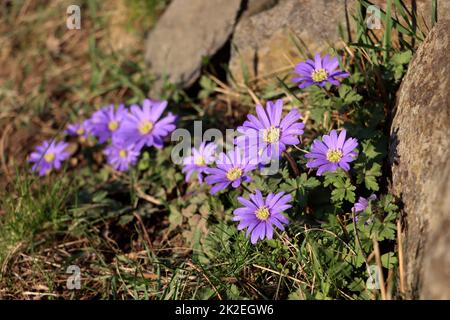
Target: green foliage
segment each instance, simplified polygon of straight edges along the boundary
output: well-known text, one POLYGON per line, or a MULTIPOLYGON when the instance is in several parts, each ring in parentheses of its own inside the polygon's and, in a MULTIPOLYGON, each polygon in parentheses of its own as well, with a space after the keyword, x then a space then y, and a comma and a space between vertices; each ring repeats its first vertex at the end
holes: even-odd
POLYGON ((344 199, 351 202, 355 202, 355 192, 356 187, 352 185, 350 178, 341 170, 339 170, 335 173, 327 172, 325 176, 324 186, 327 187, 331 185, 334 187, 331 194, 332 194, 331 200, 336 203, 341 203, 344 199))
MULTIPOLYGON (((395 91, 412 57, 413 47, 411 43, 398 49, 392 42, 391 32, 410 33, 395 17, 389 8, 382 16, 386 30, 382 39, 378 40, 368 34, 363 20, 359 20, 356 43, 350 45, 354 48, 354 60, 350 70, 351 75, 338 88, 327 85, 323 88, 312 86, 301 91, 306 94, 300 99, 298 90, 281 78, 277 78, 279 86, 286 95, 295 105, 299 104, 312 120, 306 125, 306 136, 313 136, 307 143, 333 128, 347 128, 348 136, 357 137, 359 144, 359 152, 348 173, 341 170, 326 173, 321 177, 315 176, 315 170, 305 171, 298 176, 294 175, 287 162, 283 162, 280 171, 274 176, 252 175, 252 182, 246 187, 250 191, 258 189, 264 193, 284 191, 293 195, 292 209, 285 212, 292 222, 284 233, 277 233, 274 238, 251 246, 243 231, 237 232, 231 221, 231 211, 241 205, 235 200, 238 195, 248 197, 248 190, 232 190, 219 196, 224 206, 224 214, 215 225, 215 218, 208 221, 210 233, 205 236, 197 262, 208 277, 217 291, 211 295, 221 294, 228 298, 249 297, 248 287, 240 282, 227 285, 225 279, 243 279, 259 284, 257 297, 280 298, 280 292, 284 292, 283 298, 296 299, 375 299, 379 297, 379 291, 368 289, 366 285, 369 278, 367 267, 376 263, 374 256, 374 243, 383 244, 380 259, 384 270, 397 269, 398 260, 395 245, 398 211, 392 196, 384 194, 386 177, 383 167, 387 152, 386 119, 395 101, 395 91), (352 207, 361 196, 366 198, 375 191, 379 200, 371 200, 366 210, 356 213, 358 220, 353 220, 352 207), (246 276, 246 270, 251 270, 251 276, 246 276)), ((291 151, 301 172, 306 167, 302 155, 291 151)), ((274 88, 266 90, 273 96, 274 88)), ((201 87, 209 87, 206 82, 201 87)))
POLYGON ((393 73, 394 79, 397 83, 401 79, 403 75, 406 71, 406 67, 409 63, 412 57, 412 53, 410 50, 406 50, 395 54, 392 57, 387 66, 393 73))
POLYGON ((199 83, 201 87, 201 90, 199 91, 198 98, 200 99, 204 99, 210 96, 214 93, 217 86, 215 82, 208 77, 203 75, 200 79, 199 83))
MULTIPOLYGON (((285 98, 287 107, 298 107, 306 120, 302 144, 287 150, 300 170, 299 176, 284 158, 277 174, 268 177, 252 171, 252 181, 243 188, 230 189, 213 196, 206 185, 193 180, 186 182, 180 168, 171 162, 171 145, 161 150, 147 149, 141 154, 138 164, 131 171, 119 175, 107 167, 100 167, 93 157, 99 152, 94 148, 84 152, 82 159, 86 162, 64 178, 31 183, 28 176, 14 184, 13 196, 2 198, 2 209, 7 212, 0 220, 0 264, 19 242, 33 243, 37 234, 44 232, 90 242, 88 253, 100 258, 95 263, 88 261, 99 274, 106 293, 101 298, 166 299, 347 299, 378 299, 381 293, 367 288, 368 268, 377 262, 375 248, 379 243, 381 266, 384 272, 396 272, 398 257, 395 245, 399 210, 393 197, 387 194, 385 164, 388 147, 389 117, 395 102, 396 91, 415 50, 415 45, 425 34, 414 29, 409 12, 402 9, 400 1, 395 0, 382 15, 384 30, 381 40, 365 28, 363 10, 357 10, 357 36, 344 52, 332 52, 342 57, 342 67, 352 74, 338 86, 310 87, 302 91, 284 78, 277 77, 278 83, 254 90, 260 99, 285 98), (276 230, 273 239, 251 244, 244 230, 239 231, 232 212, 241 205, 237 200, 238 196, 246 197, 257 188, 264 194, 283 191, 292 195, 292 208, 284 212, 291 222, 284 231, 276 230), (345 128, 349 136, 358 138, 358 154, 347 173, 341 169, 317 177, 315 169, 307 170, 305 155, 313 140, 332 130, 345 128), (368 198, 374 192, 377 196, 363 212, 353 212, 352 208, 360 197, 368 198), (401 34, 399 47, 393 43, 392 33, 401 34)), ((127 92, 124 102, 129 103, 142 101, 153 84, 143 65, 102 51, 95 36, 90 35, 88 53, 92 75, 87 82, 79 80, 73 87, 80 99, 73 108, 89 105, 92 100, 123 89, 127 92)), ((202 119, 208 124, 226 125, 226 121, 216 114, 210 115, 203 104, 214 102, 217 86, 210 76, 203 75, 199 80, 200 90, 194 98, 166 80, 161 98, 168 99, 170 108, 189 109, 180 118, 179 127, 189 127, 192 120, 202 119)), ((160 11, 167 1, 128 0, 132 13, 141 8, 150 15, 160 11)), ((241 107, 254 98, 239 92, 241 107)), ((245 86, 250 84, 248 68, 242 68, 245 86)), ((294 38, 295 45, 303 55, 307 53, 294 38)), ((363 7, 369 6, 369 1, 360 1, 363 7)), ((95 13, 97 6, 88 6, 95 13)))
POLYGON ((370 141, 372 140, 367 140, 362 143, 363 152, 362 153, 355 164, 355 168, 357 171, 357 183, 364 183, 367 189, 373 191, 379 191, 379 185, 377 181, 377 178, 382 176, 381 165, 379 161, 383 159, 386 153, 377 151, 377 147, 370 141))
POLYGON ((9 252, 19 246, 33 245, 33 240, 36 235, 47 229, 54 230, 58 230, 67 219, 67 210, 66 203, 68 199, 73 191, 73 187, 69 185, 67 179, 55 179, 45 182, 37 180, 36 177, 26 174, 22 175, 18 175, 13 183, 6 192, 2 194, 0 202, 3 213, 0 220, 0 266, 4 263, 9 252))

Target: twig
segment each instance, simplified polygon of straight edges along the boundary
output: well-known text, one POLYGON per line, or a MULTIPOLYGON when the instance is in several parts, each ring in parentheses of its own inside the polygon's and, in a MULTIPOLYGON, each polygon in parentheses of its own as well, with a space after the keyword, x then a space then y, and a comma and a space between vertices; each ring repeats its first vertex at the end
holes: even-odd
POLYGON ((261 101, 260 101, 252 90, 248 87, 247 86, 247 90, 252 99, 256 105, 261 105, 261 101))
POLYGON ((387 300, 392 300, 393 284, 394 270, 392 267, 390 270, 389 268, 388 276, 386 280, 386 294, 387 300))
POLYGON ((238 98, 241 96, 239 93, 233 92, 229 90, 226 90, 221 88, 217 88, 216 87, 215 92, 222 93, 222 94, 234 96, 238 98))
POLYGON ((37 296, 42 297, 47 296, 58 297, 58 295, 56 294, 51 293, 47 293, 35 292, 26 291, 21 293, 24 295, 29 296, 37 296))
POLYGON ((19 242, 15 247, 8 251, 5 257, 1 266, 0 273, 0 278, 4 276, 2 275, 5 275, 7 271, 8 265, 13 256, 22 248, 24 244, 23 242, 19 242))
POLYGON ((148 245, 151 251, 154 253, 154 248, 144 224, 140 215, 135 212, 133 214, 134 216, 137 220, 142 230, 144 237, 144 238, 148 245))
POLYGON ((401 231, 402 233, 401 227, 401 223, 400 218, 397 222, 397 233, 398 251, 399 267, 399 271, 400 293, 405 294, 404 276, 405 274, 404 270, 403 249, 403 242, 401 231))
POLYGON ((379 269, 379 273, 378 271, 380 286, 382 300, 386 300, 386 289, 384 281, 384 277, 382 268, 382 264, 379 247, 378 242, 376 239, 372 239, 375 253, 376 262, 379 269))
POLYGON ((309 284, 305 282, 288 275, 283 274, 279 272, 262 266, 256 265, 258 264, 253 264, 253 266, 262 270, 270 272, 280 276, 281 277, 285 277, 295 282, 308 285, 309 284))
POLYGON ((310 111, 309 110, 305 112, 305 115, 302 120, 303 120, 303 125, 304 123, 305 127, 309 119, 310 115, 310 111))
POLYGON ((147 201, 153 204, 157 205, 161 205, 162 203, 161 201, 148 194, 144 193, 138 184, 136 184, 135 183, 134 188, 137 193, 138 197, 147 201))
POLYGON ((260 80, 262 80, 273 77, 275 75, 279 75, 277 74, 283 73, 292 69, 292 65, 290 65, 288 66, 276 69, 268 73, 262 74, 249 80, 249 83, 254 83, 260 80))
POLYGON ((306 150, 298 147, 299 146, 293 145, 293 147, 299 151, 300 151, 306 154, 310 152, 306 150))
POLYGON ((229 89, 230 87, 222 81, 218 79, 218 78, 211 74, 208 74, 208 75, 212 81, 213 80, 217 84, 223 88, 225 89, 227 88, 229 89))
MULTIPOLYGON (((277 235, 283 243, 284 244, 286 245, 288 249, 291 253, 293 257, 297 256, 295 252, 291 249, 294 248, 295 248, 295 246, 289 239, 285 233, 281 234, 276 230, 275 231, 277 235)), ((299 273, 305 275, 305 280, 308 281, 307 273, 305 272, 304 267, 301 262, 296 259, 298 264, 299 270, 300 268, 299 273)), ((311 284, 306 284, 309 285, 311 284)))
POLYGON ((283 152, 287 159, 290 165, 296 176, 300 176, 300 172, 298 167, 295 161, 292 157, 288 152, 283 152))
POLYGON ((88 242, 88 239, 84 238, 81 239, 69 242, 63 243, 55 247, 60 248, 71 246, 75 244, 77 244, 81 243, 88 242))
POLYGON ((201 273, 208 283, 211 285, 213 289, 216 293, 219 300, 223 300, 223 299, 216 287, 210 280, 206 274, 197 266, 191 263, 187 263, 192 267, 196 270, 196 271, 201 273))

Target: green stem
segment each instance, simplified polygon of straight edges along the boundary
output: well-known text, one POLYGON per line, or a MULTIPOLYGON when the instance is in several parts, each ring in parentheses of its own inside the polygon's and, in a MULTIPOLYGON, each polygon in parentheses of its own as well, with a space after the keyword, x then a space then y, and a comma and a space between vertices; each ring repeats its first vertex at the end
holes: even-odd
POLYGON ((243 184, 241 184, 242 188, 248 192, 250 194, 254 193, 251 191, 250 190, 250 189, 243 184))
POLYGON ((333 96, 329 90, 328 90, 324 87, 320 87, 330 99, 334 97, 333 96))
POLYGON ((342 169, 345 173, 346 177, 347 176, 353 186, 353 181, 351 176, 349 172, 350 171, 346 171, 342 169))
POLYGON ((355 236, 355 240, 356 244, 359 248, 361 252, 361 254, 365 263, 370 280, 373 282, 372 273, 371 275, 370 267, 367 256, 366 255, 363 249, 358 233, 356 218, 354 209, 353 211, 352 209, 352 219, 355 236))

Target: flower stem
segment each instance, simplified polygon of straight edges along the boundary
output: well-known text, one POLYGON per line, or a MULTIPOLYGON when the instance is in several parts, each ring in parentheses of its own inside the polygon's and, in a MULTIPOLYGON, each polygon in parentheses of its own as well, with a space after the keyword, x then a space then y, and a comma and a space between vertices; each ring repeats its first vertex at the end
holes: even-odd
POLYGON ((288 152, 284 152, 284 154, 290 165, 295 174, 295 176, 300 176, 300 171, 296 163, 296 162, 293 158, 288 152))
POLYGON ((348 171, 342 170, 344 171, 346 176, 347 176, 350 181, 351 184, 353 184, 353 180, 352 177, 348 171))
POLYGON ((330 91, 325 88, 326 87, 321 87, 325 93, 329 98, 332 98, 333 96, 330 91))
POLYGON ((361 252, 361 254, 365 263, 369 277, 369 278, 373 284, 375 280, 373 279, 368 259, 363 249, 358 233, 357 223, 356 220, 355 212, 356 211, 352 210, 352 219, 355 236, 355 241, 361 252))
POLYGON ((241 184, 242 188, 248 192, 250 194, 252 194, 252 190, 251 192, 250 189, 243 184, 241 184))

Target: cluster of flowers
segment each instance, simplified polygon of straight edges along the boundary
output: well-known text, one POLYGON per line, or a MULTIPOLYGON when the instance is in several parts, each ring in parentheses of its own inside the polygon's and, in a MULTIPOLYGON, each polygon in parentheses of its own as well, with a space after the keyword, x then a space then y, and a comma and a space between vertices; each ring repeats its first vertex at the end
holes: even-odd
MULTIPOLYGON (((217 146, 213 143, 202 143, 198 149, 193 148, 190 156, 184 159, 184 167, 182 171, 186 173, 186 181, 195 171, 200 183, 205 182, 212 186, 210 192, 214 194, 229 187, 237 188, 243 183, 250 182, 249 172, 262 167, 271 161, 279 159, 289 145, 296 145, 300 143, 299 137, 303 134, 304 124, 297 121, 302 117, 296 109, 290 111, 286 116, 282 116, 283 103, 281 99, 274 102, 268 101, 265 108, 259 105, 256 106, 256 115, 249 114, 246 121, 237 130, 240 135, 234 140, 235 145, 233 150, 215 156, 217 146)), ((253 244, 265 238, 271 239, 273 235, 273 225, 282 230, 289 221, 282 213, 290 207, 291 195, 283 193, 269 193, 265 198, 259 189, 247 199, 238 196, 238 201, 244 206, 234 210, 234 221, 239 221, 238 230, 247 229, 247 233, 253 244)), ((304 156, 310 160, 305 165, 309 168, 318 168, 317 175, 321 175, 325 172, 335 172, 339 167, 346 172, 350 169, 349 163, 353 161, 357 155, 355 151, 358 145, 357 139, 347 138, 345 129, 339 132, 332 130, 329 134, 315 140, 312 145, 311 152, 304 156)), ((302 88, 313 85, 324 86, 328 83, 338 86, 339 80, 335 77, 346 77, 350 75, 338 69, 338 59, 327 55, 322 59, 318 53, 313 61, 308 60, 297 65, 294 70, 299 76, 292 79, 302 88)), ((360 198, 356 206, 355 212, 364 211, 368 204, 366 199, 360 198)))
MULTIPOLYGON (((240 134, 235 140, 232 150, 217 154, 217 144, 204 142, 197 148, 192 148, 191 155, 183 159, 183 171, 186 175, 186 182, 195 172, 200 184, 204 182, 211 186, 211 195, 230 187, 235 188, 251 181, 250 172, 262 168, 274 160, 279 160, 288 146, 300 144, 299 137, 303 134, 304 124, 298 121, 302 117, 295 108, 283 117, 283 100, 273 101, 268 101, 265 108, 260 105, 256 105, 256 115, 249 114, 246 121, 237 130, 240 134)), ((160 118, 167 106, 167 101, 154 101, 146 99, 141 106, 132 105, 128 111, 122 104, 117 109, 111 105, 100 109, 82 123, 69 125, 66 134, 86 139, 90 135, 95 136, 99 144, 108 143, 104 151, 108 163, 117 170, 123 171, 135 164, 143 147, 163 148, 163 138, 175 129, 176 116, 170 113, 166 117, 160 118)), ((246 229, 253 244, 265 238, 272 239, 275 226, 282 231, 289 222, 283 212, 291 207, 291 195, 283 192, 269 193, 265 198, 260 190, 255 190, 254 194, 250 194, 248 199, 238 196, 238 201, 244 206, 234 210, 234 221, 239 221, 238 230, 246 229)), ((317 175, 322 175, 325 171, 334 172, 339 168, 347 172, 350 168, 349 163, 355 159, 358 142, 353 138, 347 138, 345 129, 339 132, 333 130, 327 135, 314 141, 310 152, 304 156, 310 160, 305 165, 309 168, 317 168, 317 175)), ((336 77, 346 77, 350 74, 338 69, 338 59, 327 55, 323 58, 317 53, 315 59, 302 62, 294 68, 298 76, 292 79, 301 89, 315 84, 323 88, 327 83, 338 86, 340 82, 336 77)), ((40 175, 46 175, 53 169, 59 169, 62 162, 70 156, 66 151, 67 142, 45 141, 30 156, 33 171, 38 171, 40 175)), ((354 212, 364 211, 373 197, 367 199, 360 197, 354 208, 354 212)))
MULTIPOLYGON (((127 171, 130 165, 134 165, 137 161, 141 151, 145 146, 150 147, 163 148, 163 138, 175 129, 176 116, 169 112, 167 116, 160 118, 167 106, 167 101, 156 101, 145 99, 141 106, 132 104, 128 110, 123 104, 116 108, 112 105, 106 106, 97 111, 88 119, 80 123, 70 124, 65 132, 69 136, 77 136, 84 140, 91 136, 96 137, 99 144, 107 143, 104 153, 109 164, 115 169, 121 171, 127 171)), ((52 169, 60 169, 62 162, 70 156, 67 150, 68 145, 65 141, 47 140, 37 147, 28 160, 33 163, 32 170, 38 172, 40 176, 48 175, 52 169)))
MULTIPOLYGON (((198 149, 192 148, 191 155, 185 158, 183 162, 184 166, 182 170, 186 175, 186 181, 195 172, 200 183, 205 182, 212 186, 210 192, 214 194, 229 187, 237 188, 243 183, 251 182, 250 172, 263 166, 267 161, 279 158, 289 145, 296 145, 300 143, 299 137, 303 134, 304 123, 297 122, 301 116, 296 109, 289 112, 286 116, 282 117, 283 100, 279 100, 275 102, 268 101, 265 109, 261 105, 256 106, 256 116, 250 114, 242 126, 238 127, 239 136, 235 140, 235 148, 225 153, 223 152, 216 156, 217 145, 203 142, 198 149), (247 143, 252 140, 255 144, 247 143)), ((289 220, 281 213, 290 207, 291 195, 282 192, 275 194, 271 193, 264 198, 260 190, 255 190, 255 194, 250 195, 249 200, 239 197, 238 201, 245 207, 234 210, 235 221, 239 221, 238 230, 247 228, 247 234, 251 236, 251 242, 255 244, 258 239, 273 238, 273 225, 277 226, 280 230, 284 230, 283 224, 287 224, 289 220)), ((311 152, 304 156, 311 160, 305 165, 309 168, 318 168, 317 175, 322 175, 325 171, 335 172, 339 167, 347 172, 350 168, 349 163, 353 161, 357 154, 355 150, 358 145, 357 139, 347 138, 345 129, 338 134, 336 130, 332 130, 330 134, 314 141, 311 148, 311 152)))

